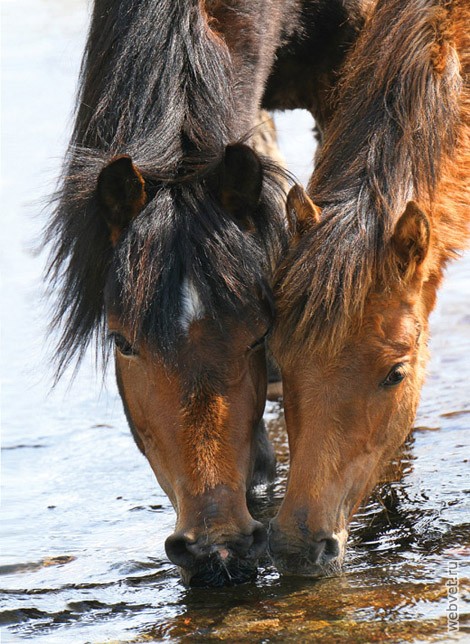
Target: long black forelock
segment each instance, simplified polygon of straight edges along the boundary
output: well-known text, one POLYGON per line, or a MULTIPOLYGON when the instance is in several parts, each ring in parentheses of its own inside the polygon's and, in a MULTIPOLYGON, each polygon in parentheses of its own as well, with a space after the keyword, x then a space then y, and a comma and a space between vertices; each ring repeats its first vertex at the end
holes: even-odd
POLYGON ((249 318, 245 323, 256 325, 256 320, 271 320, 274 313, 270 282, 273 267, 280 254, 285 251, 286 233, 282 212, 283 197, 277 169, 266 158, 262 198, 252 218, 253 228, 246 232, 234 218, 224 211, 216 195, 212 195, 205 178, 162 185, 158 186, 152 199, 125 233, 114 256, 110 280, 116 283, 119 313, 135 339, 141 338, 155 347, 170 362, 182 334, 181 319, 183 312, 182 288, 186 279, 195 288, 205 315, 219 323, 222 330, 228 317, 239 319, 241 311, 249 311, 249 318))
POLYGON ((56 354, 57 378, 77 355, 80 360, 93 337, 99 347, 105 333, 104 292, 113 261, 123 290, 125 310, 135 324, 142 314, 142 331, 152 336, 154 332, 163 346, 172 347, 172 332, 178 312, 180 292, 178 286, 185 270, 193 278, 209 311, 233 309, 235 301, 255 304, 251 287, 262 281, 262 268, 274 258, 283 234, 280 180, 269 161, 263 162, 266 169, 261 203, 255 215, 255 236, 243 235, 212 200, 207 205, 202 195, 206 177, 223 157, 225 146, 239 138, 233 99, 234 72, 229 51, 222 41, 211 31, 198 0, 96 0, 82 66, 75 123, 59 188, 52 200, 54 211, 44 237, 51 250, 46 276, 56 304, 51 327, 60 333, 56 354), (144 212, 132 225, 116 256, 109 239, 109 231, 96 203, 96 183, 101 169, 116 156, 128 154, 156 192, 144 212), (139 306, 132 304, 132 288, 138 287, 142 295, 139 306))
POLYGON ((247 231, 223 209, 216 195, 210 191, 211 177, 222 159, 212 160, 198 171, 171 181, 163 180, 164 172, 157 170, 144 172, 150 199, 143 211, 133 220, 115 249, 111 247, 108 229, 98 207, 95 194, 98 174, 110 159, 98 152, 76 148, 73 169, 57 198, 61 209, 67 203, 67 217, 55 218, 46 234, 46 240, 59 242, 52 255, 48 270, 51 288, 60 287, 52 327, 61 332, 56 354, 58 378, 77 355, 80 359, 93 337, 96 348, 106 351, 105 291, 111 291, 111 306, 121 314, 134 335, 146 339, 169 361, 176 347, 181 328, 182 284, 188 278, 197 290, 205 312, 222 326, 227 317, 239 319, 242 311, 249 311, 248 323, 273 317, 274 311, 270 280, 276 263, 287 247, 287 232, 284 215, 285 187, 288 174, 269 159, 263 157, 263 185, 259 203, 251 218, 252 229, 247 231))

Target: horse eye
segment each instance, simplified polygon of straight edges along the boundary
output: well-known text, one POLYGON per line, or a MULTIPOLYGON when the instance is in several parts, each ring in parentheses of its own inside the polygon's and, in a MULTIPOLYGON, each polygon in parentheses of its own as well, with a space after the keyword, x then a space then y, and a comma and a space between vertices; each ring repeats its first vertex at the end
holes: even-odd
POLYGON ((134 346, 129 342, 128 342, 124 336, 118 333, 112 332, 110 336, 114 342, 115 345, 121 354, 125 356, 134 356, 138 354, 138 353, 134 346))
POLYGON ((389 387, 397 385, 405 379, 406 373, 405 367, 401 362, 392 368, 385 379, 380 385, 384 387, 389 387))

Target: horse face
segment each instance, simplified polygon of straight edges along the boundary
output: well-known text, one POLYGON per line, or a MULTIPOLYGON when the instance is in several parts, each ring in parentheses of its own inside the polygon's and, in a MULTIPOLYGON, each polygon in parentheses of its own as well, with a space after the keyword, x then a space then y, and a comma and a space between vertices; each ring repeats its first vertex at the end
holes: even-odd
POLYGON ((253 475, 256 456, 261 446, 256 430, 262 419, 266 389, 266 373, 263 335, 265 330, 260 330, 259 338, 235 326, 230 335, 230 345, 211 322, 199 320, 192 324, 173 367, 169 368, 147 344, 132 346, 126 339, 126 330, 115 316, 109 315, 109 329, 116 341, 115 356, 117 379, 128 420, 138 445, 147 458, 161 486, 170 498, 177 513, 176 531, 165 543, 168 557, 182 569, 183 577, 187 583, 216 585, 228 581, 242 581, 254 573, 257 559, 266 546, 265 528, 251 518, 246 505, 246 493, 253 475))
MULTIPOLYGON (((258 558, 266 547, 266 532, 263 526, 251 518, 246 503, 246 493, 255 474, 258 480, 273 469, 274 456, 265 435, 262 419, 266 393, 266 364, 264 338, 270 324, 269 314, 252 321, 249 310, 241 310, 238 318, 227 314, 216 321, 205 311, 202 298, 189 277, 177 280, 179 308, 177 315, 167 319, 175 326, 175 343, 170 356, 126 323, 118 268, 109 278, 107 290, 107 320, 110 337, 114 340, 117 381, 129 423, 137 444, 148 460, 160 484, 171 500, 177 515, 176 531, 166 542, 167 557, 180 567, 184 581, 192 585, 220 585, 245 581, 255 573, 258 558)), ((98 184, 98 198, 103 208, 113 244, 119 245, 122 232, 146 201, 145 182, 128 157, 120 157, 102 171, 98 184)), ((212 183, 222 205, 240 224, 241 234, 252 234, 246 216, 258 203, 261 178, 257 157, 244 146, 232 146, 226 153, 223 166, 212 183)), ((144 271, 142 279, 150 279, 144 271)))
POLYGON ((301 574, 322 575, 337 571, 343 558, 349 520, 361 501, 377 481, 380 469, 408 435, 415 414, 427 356, 425 321, 420 314, 419 304, 403 293, 403 300, 396 294, 388 299, 377 295, 368 303, 360 331, 350 337, 341 351, 333 357, 320 351, 305 357, 305 363, 282 369, 285 413, 291 454, 290 476, 286 495, 277 517, 272 523, 270 537, 270 550, 280 570, 301 574))
POLYGON ((427 319, 432 304, 427 300, 424 279, 423 263, 426 256, 429 236, 429 221, 412 204, 399 221, 390 246, 391 262, 400 274, 400 279, 379 287, 369 294, 361 320, 351 321, 351 331, 340 346, 331 351, 331 345, 313 346, 304 353, 302 360, 288 361, 288 348, 279 349, 285 341, 282 325, 276 329, 273 347, 281 366, 284 390, 284 402, 291 457, 290 473, 286 495, 279 511, 270 528, 269 549, 278 568, 283 572, 316 576, 338 572, 344 555, 349 520, 361 502, 377 481, 381 469, 409 433, 417 407, 426 359, 427 319))

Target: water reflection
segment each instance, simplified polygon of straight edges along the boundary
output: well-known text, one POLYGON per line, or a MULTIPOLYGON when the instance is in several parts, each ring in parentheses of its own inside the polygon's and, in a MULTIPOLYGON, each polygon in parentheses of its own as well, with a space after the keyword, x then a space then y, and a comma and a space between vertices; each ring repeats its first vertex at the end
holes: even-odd
MULTIPOLYGON (((313 580, 281 577, 266 560, 255 583, 224 589, 184 589, 179 582, 176 569, 162 556, 148 556, 156 550, 144 537, 148 530, 164 537, 171 528, 172 512, 163 497, 159 503, 136 503, 135 496, 117 496, 114 500, 126 519, 120 521, 109 506, 93 527, 98 534, 110 523, 119 531, 110 549, 103 542, 93 554, 83 550, 74 554, 4 566, 1 570, 6 607, 1 618, 15 634, 46 642, 64 641, 64 632, 75 641, 106 641, 109 633, 123 641, 195 640, 249 641, 305 641, 306 637, 321 641, 372 641, 386 637, 412 642, 417 635, 428 638, 446 632, 447 591, 445 584, 447 561, 460 561, 460 593, 470 590, 468 568, 470 532, 462 505, 468 494, 436 467, 429 471, 426 458, 430 441, 434 458, 446 444, 448 468, 462 474, 462 431, 445 428, 433 431, 420 429, 412 435, 385 473, 369 502, 358 513, 352 527, 351 541, 344 574, 334 579, 313 580), (130 528, 134 539, 140 542, 140 558, 127 543, 130 528), (437 446, 434 437, 442 438, 437 446)), ((269 489, 260 489, 251 502, 256 516, 266 522, 279 505, 285 484, 287 451, 281 408, 271 405, 267 417, 270 434, 281 456, 277 483, 269 489)), ((69 527, 79 528, 75 517, 68 516, 69 527)))

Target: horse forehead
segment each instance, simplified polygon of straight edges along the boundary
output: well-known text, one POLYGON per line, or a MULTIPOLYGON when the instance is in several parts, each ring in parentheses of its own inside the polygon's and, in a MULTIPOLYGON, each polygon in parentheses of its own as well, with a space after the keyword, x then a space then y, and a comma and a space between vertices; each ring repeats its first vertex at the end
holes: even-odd
POLYGON ((205 312, 201 297, 193 281, 189 278, 185 277, 182 283, 180 291, 181 311, 179 319, 179 324, 184 333, 188 334, 191 323, 204 317, 205 312))
POLYGON ((186 276, 181 283, 180 292, 180 313, 178 321, 179 326, 190 342, 196 344, 204 339, 222 342, 230 338, 230 345, 244 342, 250 335, 250 328, 246 323, 247 310, 241 309, 239 315, 228 315, 216 322, 207 316, 202 297, 194 281, 186 276))
POLYGON ((395 354, 401 355, 413 350, 417 345, 422 330, 422 326, 419 316, 414 309, 412 303, 403 301, 387 301, 382 298, 372 298, 366 305, 363 316, 352 323, 350 333, 331 351, 329 347, 323 350, 317 350, 311 366, 313 372, 317 371, 321 378, 327 378, 330 383, 343 378, 340 374, 349 374, 356 369, 360 370, 371 364, 369 360, 381 359, 384 355, 392 358, 395 354))
POLYGON ((408 301, 400 300, 381 301, 379 299, 372 301, 366 310, 365 317, 364 331, 380 341, 407 344, 412 344, 419 335, 421 328, 418 316, 414 309, 413 303, 408 301))

